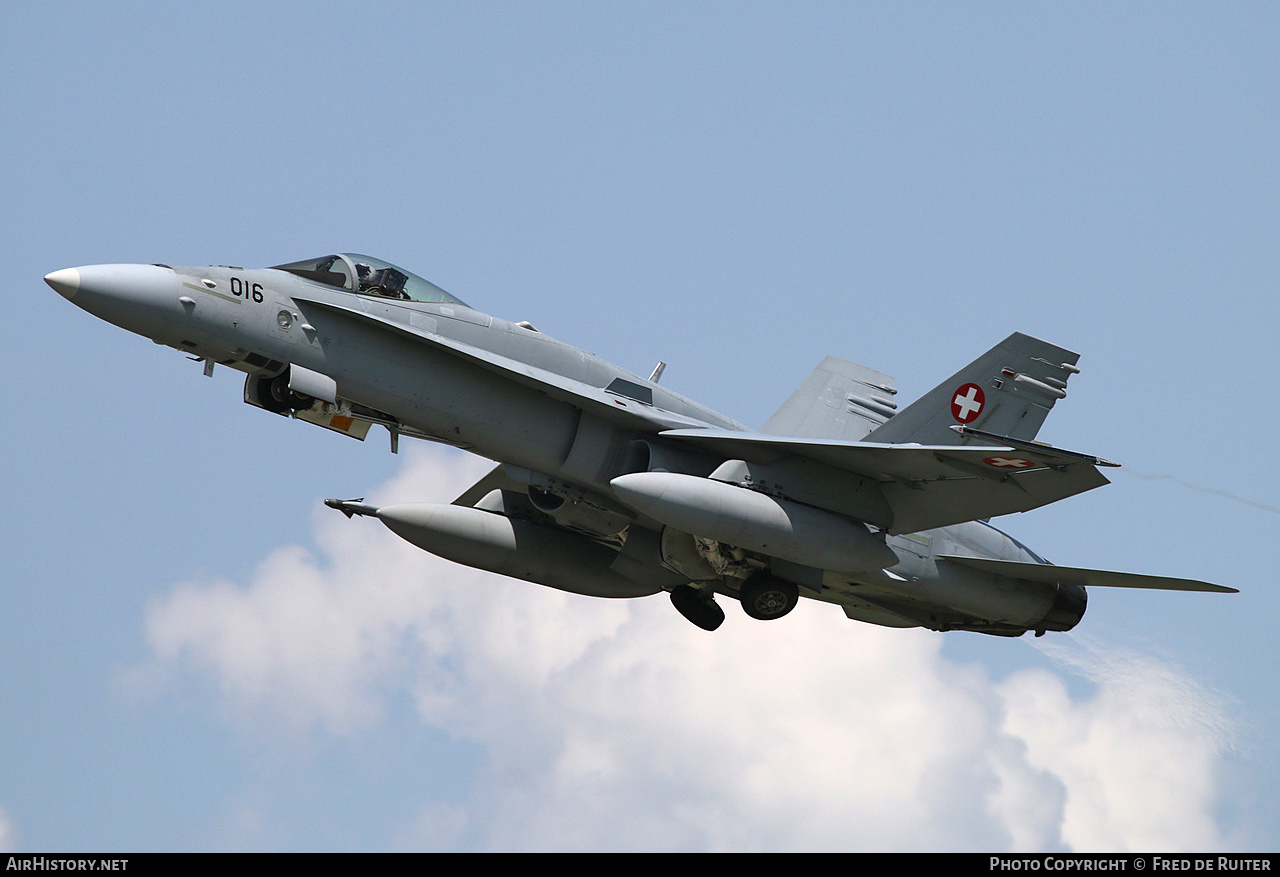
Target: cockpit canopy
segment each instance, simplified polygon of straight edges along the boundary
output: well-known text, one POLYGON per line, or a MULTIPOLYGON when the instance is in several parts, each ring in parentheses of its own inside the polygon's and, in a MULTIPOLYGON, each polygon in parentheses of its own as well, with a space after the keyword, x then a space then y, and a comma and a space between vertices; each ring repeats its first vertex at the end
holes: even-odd
POLYGON ((272 266, 311 281, 358 293, 402 300, 467 305, 459 299, 421 277, 384 261, 364 255, 351 253, 330 255, 319 258, 272 266))

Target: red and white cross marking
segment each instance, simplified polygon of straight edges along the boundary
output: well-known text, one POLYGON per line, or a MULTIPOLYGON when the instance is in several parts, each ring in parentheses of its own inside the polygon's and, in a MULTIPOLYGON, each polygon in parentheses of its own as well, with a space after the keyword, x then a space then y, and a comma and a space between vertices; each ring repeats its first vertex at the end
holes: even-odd
POLYGON ((981 387, 972 383, 967 383, 958 388, 951 403, 951 411, 955 419, 963 425, 976 419, 982 411, 985 400, 985 395, 981 387))
POLYGON ((1030 468, 1037 465, 1033 462, 1023 458, 994 456, 983 459, 984 463, 995 468, 1020 469, 1030 468))

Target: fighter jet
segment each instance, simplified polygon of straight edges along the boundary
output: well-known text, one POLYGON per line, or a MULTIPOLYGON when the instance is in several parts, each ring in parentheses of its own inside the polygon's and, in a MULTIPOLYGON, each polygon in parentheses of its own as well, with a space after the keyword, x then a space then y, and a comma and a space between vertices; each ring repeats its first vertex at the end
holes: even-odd
POLYGON ((1078 354, 1024 334, 1013 333, 901 411, 892 377, 842 359, 827 356, 758 432, 660 385, 662 363, 645 379, 539 331, 532 324, 491 317, 407 270, 368 256, 344 253, 259 269, 120 264, 61 269, 45 276, 48 285, 88 313, 196 358, 209 376, 217 363, 245 373, 245 403, 362 440, 374 424, 389 430, 393 452, 401 436, 443 442, 498 462, 491 472, 450 504, 417 502, 375 506, 360 500, 326 500, 349 517, 372 516, 413 545, 457 563, 583 595, 627 599, 667 592, 677 611, 700 628, 714 631, 726 618, 718 599, 735 600, 755 620, 781 619, 804 597, 838 605, 850 619, 887 626, 1014 636, 1071 630, 1085 614, 1088 586, 1231 592, 1235 589, 1198 581, 1054 565, 989 523, 990 518, 1033 509, 1109 483, 1099 470, 1118 464, 1036 441, 1037 432, 1077 369, 1078 354))

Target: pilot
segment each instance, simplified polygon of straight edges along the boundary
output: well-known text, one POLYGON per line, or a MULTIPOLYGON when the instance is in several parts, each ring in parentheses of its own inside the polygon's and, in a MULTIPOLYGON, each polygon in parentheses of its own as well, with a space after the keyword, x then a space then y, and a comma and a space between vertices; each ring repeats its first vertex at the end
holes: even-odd
POLYGON ((371 294, 398 299, 408 299, 409 297, 403 289, 405 277, 399 272, 386 268, 377 271, 371 266, 365 263, 356 263, 357 285, 359 291, 371 294))
POLYGON ((356 263, 355 266, 357 274, 357 289, 362 292, 378 295, 388 295, 387 291, 376 282, 376 275, 373 269, 370 265, 363 263, 356 263))

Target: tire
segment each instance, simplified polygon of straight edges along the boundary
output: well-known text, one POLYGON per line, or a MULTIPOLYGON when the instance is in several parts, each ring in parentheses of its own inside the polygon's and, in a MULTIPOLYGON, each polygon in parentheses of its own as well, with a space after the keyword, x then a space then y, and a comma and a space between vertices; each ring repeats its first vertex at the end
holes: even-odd
POLYGON ((264 409, 276 414, 287 414, 292 408, 278 399, 274 390, 274 385, 280 376, 270 378, 262 378, 258 379, 253 391, 256 400, 264 409))
POLYGON ((723 609, 715 603, 714 599, 705 596, 697 589, 689 585, 682 585, 673 589, 670 593, 671 602, 682 616, 701 629, 713 631, 723 623, 725 617, 723 609))
POLYGON ((747 615, 758 620, 771 620, 783 617, 791 611, 799 601, 798 587, 792 582, 771 575, 760 573, 747 580, 740 589, 739 598, 747 615))
POLYGON ((287 371, 267 381, 267 392, 278 407, 279 413, 285 413, 296 410, 304 410, 310 407, 314 401, 311 397, 294 392, 289 387, 289 372, 287 371))

